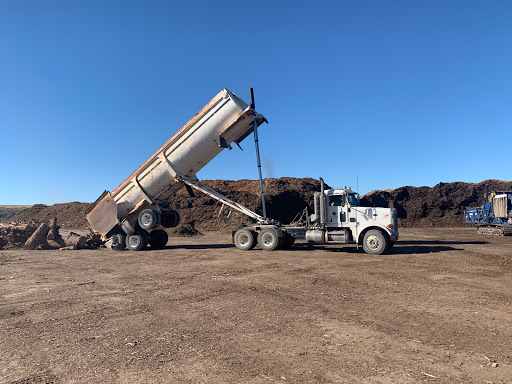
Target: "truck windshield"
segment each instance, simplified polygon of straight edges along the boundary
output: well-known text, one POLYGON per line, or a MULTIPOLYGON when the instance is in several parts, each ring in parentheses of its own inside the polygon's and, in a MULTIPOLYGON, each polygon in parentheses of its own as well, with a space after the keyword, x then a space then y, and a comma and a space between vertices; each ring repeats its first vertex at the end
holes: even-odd
POLYGON ((352 206, 357 206, 357 194, 348 194, 347 197, 348 203, 352 206))

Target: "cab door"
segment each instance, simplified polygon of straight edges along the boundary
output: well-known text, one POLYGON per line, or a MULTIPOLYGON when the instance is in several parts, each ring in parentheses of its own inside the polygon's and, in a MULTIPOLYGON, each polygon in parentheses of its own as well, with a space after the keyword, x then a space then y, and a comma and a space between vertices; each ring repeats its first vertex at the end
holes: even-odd
POLYGON ((343 226, 343 223, 347 221, 346 203, 344 199, 344 195, 335 195, 331 196, 328 196, 327 203, 327 216, 326 214, 327 222, 327 226, 335 228, 343 226))

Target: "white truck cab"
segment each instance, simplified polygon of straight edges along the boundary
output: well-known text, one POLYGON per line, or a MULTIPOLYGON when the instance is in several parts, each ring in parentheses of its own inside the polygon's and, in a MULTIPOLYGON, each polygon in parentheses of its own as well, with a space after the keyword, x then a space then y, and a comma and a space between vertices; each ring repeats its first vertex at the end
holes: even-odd
POLYGON ((382 254, 391 248, 398 239, 397 213, 395 208, 386 208, 364 207, 359 206, 358 194, 349 188, 323 190, 323 180, 321 180, 322 191, 314 193, 314 213, 308 217, 308 228, 305 234, 306 241, 313 243, 342 243, 347 244, 353 242, 363 246, 365 252, 371 254, 382 254))

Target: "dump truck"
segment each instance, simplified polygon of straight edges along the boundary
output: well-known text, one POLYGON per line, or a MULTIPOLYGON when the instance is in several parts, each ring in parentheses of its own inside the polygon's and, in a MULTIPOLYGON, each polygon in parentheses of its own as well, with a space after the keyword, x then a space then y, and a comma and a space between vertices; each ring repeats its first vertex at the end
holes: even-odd
POLYGON ((483 202, 480 207, 467 208, 464 213, 466 223, 473 223, 477 225, 477 233, 482 234, 487 234, 503 236, 512 236, 512 191, 494 191, 484 194, 483 202))
POLYGON ((257 132, 257 127, 269 121, 255 110, 252 90, 250 105, 227 89, 223 89, 198 113, 113 191, 105 191, 87 211, 86 215, 92 229, 101 235, 106 246, 113 250, 127 249, 134 251, 142 250, 148 245, 154 249, 162 249, 168 241, 167 232, 159 227, 174 227, 180 223, 180 215, 172 206, 172 197, 180 188, 185 187, 192 197, 194 189, 255 220, 253 225, 240 228, 232 234, 233 243, 239 250, 250 250, 256 246, 269 251, 292 246, 298 237, 312 243, 358 243, 368 254, 380 254, 390 249, 398 239, 397 217, 395 209, 358 207, 357 194, 345 189, 324 189, 323 179, 321 191, 314 194, 314 213, 298 224, 284 225, 266 215, 257 132), (231 149, 231 143, 238 144, 253 132, 256 146, 263 208, 263 216, 250 210, 200 182, 195 175, 225 148, 231 149))

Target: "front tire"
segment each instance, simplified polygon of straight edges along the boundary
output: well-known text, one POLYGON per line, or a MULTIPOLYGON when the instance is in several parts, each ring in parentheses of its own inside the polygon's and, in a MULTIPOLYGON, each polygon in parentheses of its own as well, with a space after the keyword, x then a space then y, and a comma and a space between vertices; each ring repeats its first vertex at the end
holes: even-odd
POLYGON ((281 243, 279 239, 278 235, 276 231, 270 228, 269 229, 265 229, 261 231, 258 235, 257 241, 260 247, 264 250, 268 251, 272 251, 279 247, 281 243))
POLYGON ((363 247, 364 251, 368 254, 375 255, 379 255, 385 252, 388 248, 388 240, 386 236, 379 230, 369 230, 365 235, 363 241, 363 247))
POLYGON ((251 230, 247 228, 241 228, 236 231, 233 238, 233 241, 236 247, 241 250, 249 250, 253 248, 256 244, 255 233, 251 230))

